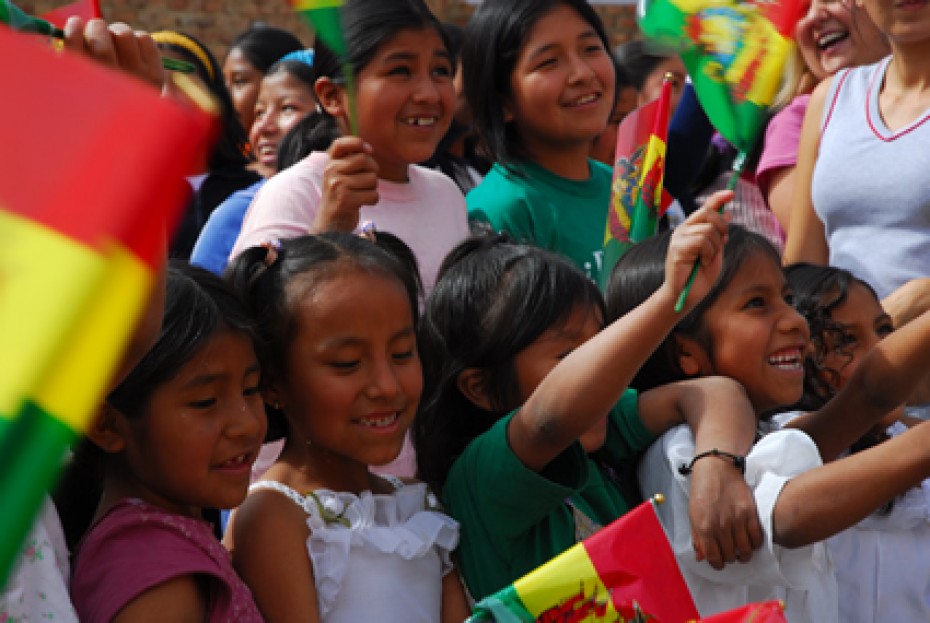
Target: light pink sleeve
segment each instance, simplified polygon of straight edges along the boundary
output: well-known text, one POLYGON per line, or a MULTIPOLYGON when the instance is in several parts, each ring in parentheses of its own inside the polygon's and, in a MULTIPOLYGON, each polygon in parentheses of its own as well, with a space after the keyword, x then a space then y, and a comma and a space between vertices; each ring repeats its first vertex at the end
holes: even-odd
POLYGON ((230 261, 247 248, 277 239, 292 238, 309 233, 319 205, 321 196, 319 182, 321 175, 317 176, 317 159, 312 157, 318 154, 312 156, 273 177, 259 190, 248 209, 244 217, 242 228, 230 255, 230 261))

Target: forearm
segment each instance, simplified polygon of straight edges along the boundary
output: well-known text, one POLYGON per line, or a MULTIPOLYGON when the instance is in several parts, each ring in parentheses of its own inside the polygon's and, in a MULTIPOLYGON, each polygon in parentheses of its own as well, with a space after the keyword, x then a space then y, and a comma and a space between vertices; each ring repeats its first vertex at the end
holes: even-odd
POLYGON ((870 449, 833 462, 801 474, 785 485, 776 503, 773 519, 773 537, 775 542, 786 547, 801 547, 827 538, 856 524, 888 501, 914 487, 930 475, 930 424, 924 423, 903 434, 870 449))

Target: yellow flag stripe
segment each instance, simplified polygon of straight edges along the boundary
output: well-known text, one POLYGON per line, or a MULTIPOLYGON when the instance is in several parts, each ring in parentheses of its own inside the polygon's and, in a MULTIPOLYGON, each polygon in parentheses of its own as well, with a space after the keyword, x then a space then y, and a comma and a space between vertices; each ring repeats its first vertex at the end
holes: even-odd
POLYGON ((110 381, 147 301, 154 277, 148 267, 136 256, 122 247, 115 247, 108 255, 106 275, 83 311, 76 331, 72 333, 59 352, 52 369, 43 379, 33 398, 38 405, 76 431, 84 431, 110 381))
POLYGON ((344 4, 344 0, 295 0, 293 2, 295 10, 302 11, 309 10, 333 8, 340 7, 344 4))
POLYGON ((57 350, 73 326, 78 310, 86 304, 89 294, 105 273, 105 259, 99 252, 39 223, 0 209, 0 354, 0 417, 12 417, 18 412, 21 401, 31 393, 39 379, 56 355, 57 350))
POLYGON ((542 613, 556 605, 564 603, 582 594, 584 600, 594 600, 607 606, 603 617, 592 616, 583 620, 593 623, 600 621, 617 621, 618 615, 610 600, 610 595, 593 565, 584 547, 579 544, 564 552, 530 574, 516 581, 513 586, 528 611, 535 617, 539 617, 542 613))

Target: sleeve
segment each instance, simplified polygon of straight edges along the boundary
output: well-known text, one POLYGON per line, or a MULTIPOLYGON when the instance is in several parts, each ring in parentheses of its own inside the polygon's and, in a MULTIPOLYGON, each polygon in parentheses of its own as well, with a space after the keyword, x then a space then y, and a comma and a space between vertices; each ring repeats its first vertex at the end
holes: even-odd
POLYGON ((249 207, 244 217, 241 231, 230 255, 230 260, 247 248, 277 239, 294 238, 308 233, 313 222, 320 204, 321 196, 319 188, 310 176, 305 174, 303 163, 299 163, 271 178, 259 191, 249 207))
POLYGON ((610 412, 607 439, 605 448, 611 461, 618 462, 626 461, 640 454, 655 441, 656 437, 646 428, 639 415, 638 408, 638 401, 639 395, 636 389, 627 389, 610 412))
POLYGON ((756 170, 757 182, 763 193, 767 192, 771 176, 779 169, 796 166, 801 130, 809 96, 799 96, 772 118, 766 130, 763 150, 756 170))
POLYGON ((493 188, 481 186, 491 181, 486 178, 484 182, 466 196, 469 221, 489 224, 497 232, 506 232, 518 242, 529 244, 541 244, 537 239, 534 215, 527 198, 513 185, 506 189, 500 184, 495 184, 493 188))
POLYGON ((82 621, 109 621, 125 606, 147 590, 174 578, 194 574, 208 576, 216 579, 211 584, 223 592, 222 598, 229 599, 229 590, 219 565, 185 535, 183 526, 172 527, 158 521, 139 520, 107 525, 102 522, 89 533, 80 551, 72 587, 72 595, 75 607, 82 621))
POLYGON ((208 270, 218 275, 222 275, 235 242, 241 230, 245 213, 258 190, 253 188, 235 192, 214 210, 201 231, 192 251, 190 263, 208 270))
POLYGON ((773 542, 773 519, 776 503, 783 487, 792 478, 822 464, 816 445, 806 434, 798 430, 784 430, 771 433, 758 442, 747 457, 746 481, 753 491, 764 535, 764 545, 755 552, 749 564, 729 565, 722 570, 715 570, 708 563, 695 561, 690 535, 690 524, 688 515, 689 479, 677 472, 677 466, 693 458, 694 448, 693 437, 687 427, 679 426, 665 434, 661 440, 665 464, 649 463, 649 469, 663 470, 669 504, 660 506, 660 512, 680 565, 690 574, 718 584, 773 586, 804 588, 819 584, 815 575, 829 567, 823 542, 794 549, 783 548, 773 542))
POLYGON ((540 473, 525 466, 513 452, 507 440, 507 427, 514 414, 500 420, 488 431, 471 442, 454 464, 444 489, 444 498, 453 516, 458 517, 457 509, 467 505, 466 512, 477 516, 482 525, 495 527, 491 533, 502 539, 513 540, 520 538, 542 521, 588 481, 588 466, 583 449, 577 442, 557 457, 540 473))

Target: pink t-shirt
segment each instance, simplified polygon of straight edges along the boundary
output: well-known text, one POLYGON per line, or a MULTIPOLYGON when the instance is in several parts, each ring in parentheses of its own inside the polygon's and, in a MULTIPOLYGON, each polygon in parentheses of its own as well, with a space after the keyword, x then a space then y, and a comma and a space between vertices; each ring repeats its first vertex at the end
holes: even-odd
POLYGON ((756 171, 756 182, 763 194, 767 195, 771 177, 778 169, 796 166, 799 145, 804 116, 810 99, 810 95, 799 95, 771 119, 766 130, 764 146, 756 171))
POLYGON ((72 583, 72 599, 80 620, 85 623, 109 623, 119 611, 145 591, 174 578, 194 574, 209 578, 208 622, 213 623, 260 623, 262 619, 249 589, 234 571, 228 551, 215 539, 210 525, 203 521, 179 515, 134 499, 125 499, 109 510, 91 529, 83 539, 76 558, 72 583))
MULTIPOLYGON (((440 265, 446 254, 469 234, 464 196, 455 184, 442 173, 417 166, 410 166, 408 183, 397 183, 378 180, 379 203, 373 206, 363 206, 360 212, 362 222, 372 221, 378 231, 386 231, 395 234, 409 246, 417 258, 426 294, 431 291, 440 265)), ((259 191, 245 215, 241 232, 231 253, 231 259, 249 247, 276 239, 292 238, 309 233, 321 202, 321 187, 323 172, 330 158, 326 152, 314 152, 296 164, 272 177, 259 191)))

